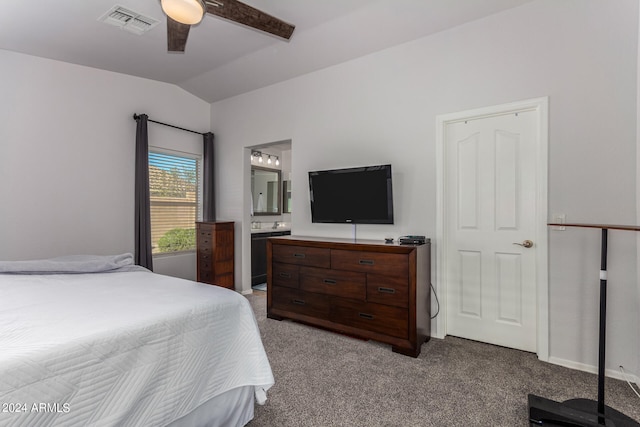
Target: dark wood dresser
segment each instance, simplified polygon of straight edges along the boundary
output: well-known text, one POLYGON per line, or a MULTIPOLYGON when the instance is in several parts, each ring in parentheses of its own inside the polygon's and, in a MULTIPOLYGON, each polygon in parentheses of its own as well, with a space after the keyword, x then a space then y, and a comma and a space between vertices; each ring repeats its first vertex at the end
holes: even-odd
POLYGON ((267 243, 267 316, 277 320, 290 319, 335 331, 390 344, 395 352, 415 357, 419 355, 422 343, 430 338, 430 241, 423 245, 410 245, 388 244, 377 241, 338 239, 325 239, 310 237, 286 236, 270 238, 267 243))
POLYGON ((196 228, 197 250, 197 281, 209 284, 216 285, 231 289, 235 289, 234 282, 234 222, 196 222, 196 228))

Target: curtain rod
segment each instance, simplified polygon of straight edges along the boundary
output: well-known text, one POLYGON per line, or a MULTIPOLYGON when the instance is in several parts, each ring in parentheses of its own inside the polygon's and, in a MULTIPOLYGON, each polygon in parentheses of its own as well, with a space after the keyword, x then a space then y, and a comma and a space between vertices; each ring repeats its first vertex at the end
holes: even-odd
MULTIPOLYGON (((158 124, 177 129, 197 134, 201 135, 205 135, 205 133, 199 132, 184 128, 169 124, 153 120, 152 120, 148 118, 147 121, 150 122, 158 124)), ((133 119, 137 121, 140 116, 134 112, 133 119)))

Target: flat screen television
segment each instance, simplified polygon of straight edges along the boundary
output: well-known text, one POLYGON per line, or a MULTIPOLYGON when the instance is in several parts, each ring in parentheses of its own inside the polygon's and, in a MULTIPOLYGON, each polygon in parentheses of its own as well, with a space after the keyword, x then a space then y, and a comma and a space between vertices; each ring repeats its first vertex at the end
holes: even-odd
POLYGON ((391 165, 378 165, 343 169, 313 171, 309 172, 309 179, 312 223, 343 223, 366 224, 394 224, 393 209, 392 178, 391 165))

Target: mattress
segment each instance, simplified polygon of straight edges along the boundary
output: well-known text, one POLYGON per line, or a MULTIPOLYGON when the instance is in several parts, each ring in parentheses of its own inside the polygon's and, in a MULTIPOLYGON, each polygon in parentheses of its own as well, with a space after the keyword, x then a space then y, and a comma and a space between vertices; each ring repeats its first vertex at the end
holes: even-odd
POLYGON ((77 274, 0 274, 0 426, 165 426, 187 415, 204 403, 230 390, 250 386, 258 403, 265 403, 267 390, 275 383, 252 310, 246 298, 228 289, 160 275, 143 270, 116 272, 77 274))

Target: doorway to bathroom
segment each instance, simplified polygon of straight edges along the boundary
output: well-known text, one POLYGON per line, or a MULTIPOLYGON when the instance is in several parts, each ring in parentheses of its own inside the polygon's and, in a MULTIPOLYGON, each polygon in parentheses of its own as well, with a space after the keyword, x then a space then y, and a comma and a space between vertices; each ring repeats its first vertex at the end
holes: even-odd
POLYGON ((252 147, 248 147, 250 164, 249 171, 250 175, 248 180, 250 184, 248 211, 245 215, 249 220, 250 227, 249 231, 248 254, 250 261, 244 264, 250 266, 251 287, 252 291, 266 291, 266 277, 267 261, 266 246, 267 240, 271 237, 291 234, 292 195, 291 174, 291 140, 286 140, 252 147))

